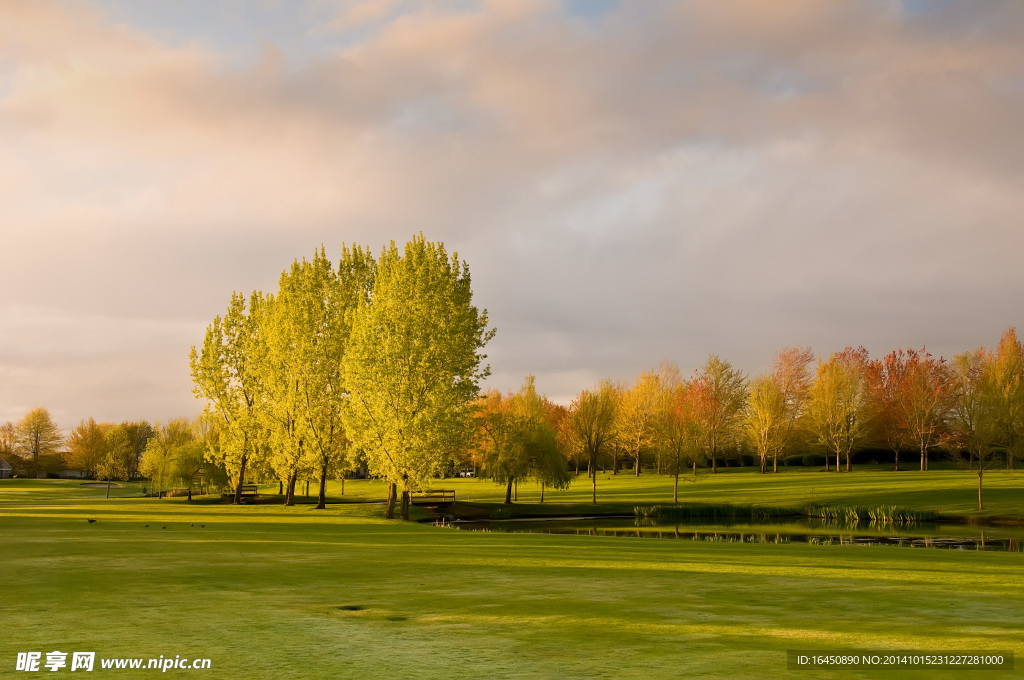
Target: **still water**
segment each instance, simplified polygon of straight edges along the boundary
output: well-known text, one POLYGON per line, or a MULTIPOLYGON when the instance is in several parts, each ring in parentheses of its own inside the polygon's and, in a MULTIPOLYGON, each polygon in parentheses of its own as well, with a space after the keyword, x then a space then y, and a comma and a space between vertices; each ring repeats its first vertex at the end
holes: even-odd
POLYGON ((545 520, 458 521, 448 525, 457 529, 487 532, 533 533, 667 539, 743 543, 797 543, 835 545, 886 545, 923 548, 1024 552, 1024 527, 982 527, 958 524, 926 523, 877 525, 865 522, 854 525, 845 525, 814 520, 787 520, 775 522, 743 523, 655 524, 648 520, 595 518, 558 518, 545 520))

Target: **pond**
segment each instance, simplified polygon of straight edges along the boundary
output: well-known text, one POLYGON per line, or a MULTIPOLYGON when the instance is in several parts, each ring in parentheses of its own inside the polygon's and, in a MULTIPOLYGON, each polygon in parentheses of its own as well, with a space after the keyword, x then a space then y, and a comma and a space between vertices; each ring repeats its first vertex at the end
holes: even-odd
POLYGON ((1024 527, 982 527, 958 524, 936 523, 891 524, 881 525, 864 522, 854 525, 844 525, 811 519, 801 520, 794 519, 752 523, 683 523, 657 524, 647 520, 620 518, 556 518, 539 520, 454 521, 449 526, 461 530, 514 533, 536 533, 707 541, 738 543, 800 543, 826 545, 887 545, 911 547, 1024 552, 1024 527))

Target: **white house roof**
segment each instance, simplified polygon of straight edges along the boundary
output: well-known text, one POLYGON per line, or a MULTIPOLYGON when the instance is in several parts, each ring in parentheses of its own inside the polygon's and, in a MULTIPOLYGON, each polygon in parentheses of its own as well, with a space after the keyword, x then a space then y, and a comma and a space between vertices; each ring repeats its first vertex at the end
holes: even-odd
POLYGON ((7 463, 4 459, 0 458, 0 470, 13 470, 13 467, 7 463))

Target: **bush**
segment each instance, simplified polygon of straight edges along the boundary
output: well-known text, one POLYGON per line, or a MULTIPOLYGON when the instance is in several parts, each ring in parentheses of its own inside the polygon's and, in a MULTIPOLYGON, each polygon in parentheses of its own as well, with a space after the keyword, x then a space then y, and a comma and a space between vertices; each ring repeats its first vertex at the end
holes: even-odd
POLYGON ((754 456, 745 454, 740 457, 740 461, 742 466, 755 466, 755 460, 754 456))
POLYGON ((803 456, 802 461, 803 466, 811 467, 818 466, 822 466, 825 464, 825 460, 824 456, 816 454, 808 454, 803 456))
POLYGON ((782 462, 784 466, 801 466, 805 463, 803 463, 804 456, 800 455, 792 455, 784 458, 782 462))

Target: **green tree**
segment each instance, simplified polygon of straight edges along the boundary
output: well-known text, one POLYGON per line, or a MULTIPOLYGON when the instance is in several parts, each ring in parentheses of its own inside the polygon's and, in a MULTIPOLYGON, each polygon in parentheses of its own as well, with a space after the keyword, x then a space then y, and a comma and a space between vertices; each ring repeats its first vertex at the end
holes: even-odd
POLYGON ((351 408, 344 409, 345 426, 355 445, 365 451, 371 472, 390 481, 387 516, 393 517, 396 492, 401 491, 401 517, 408 519, 409 490, 426 485, 430 476, 456 451, 465 449, 472 435, 470 427, 471 405, 477 395, 479 381, 489 373, 489 367, 480 368, 484 356, 479 352, 495 333, 487 328, 487 314, 473 306, 469 266, 458 261, 457 252, 449 258, 442 243, 427 242, 420 234, 399 251, 393 241, 379 259, 370 301, 360 300, 352 316, 351 338, 343 363, 343 382, 351 397, 351 408))
POLYGON ((140 471, 151 479, 155 490, 159 491, 182 487, 188 489, 188 500, 192 501, 192 491, 196 481, 200 476, 205 475, 214 466, 205 459, 206 444, 197 434, 197 428, 186 419, 176 419, 164 425, 157 424, 153 436, 149 439, 140 463, 140 471))
POLYGON ((311 261, 296 262, 281 276, 278 294, 268 300, 268 311, 264 318, 268 352, 261 374, 265 396, 263 409, 275 441, 275 454, 271 460, 279 476, 288 480, 287 504, 293 504, 295 479, 300 469, 308 469, 320 475, 319 509, 326 506, 326 481, 329 473, 344 468, 348 443, 341 414, 348 402, 341 373, 350 334, 351 316, 360 301, 367 302, 372 285, 375 262, 367 250, 344 247, 339 267, 335 270, 322 248, 311 261))
POLYGON ((261 332, 261 318, 265 302, 263 294, 253 291, 247 312, 245 296, 233 292, 227 312, 223 318, 217 316, 207 330, 201 352, 192 347, 190 354, 190 367, 196 397, 207 400, 206 410, 222 422, 218 446, 211 452, 234 479, 235 494, 234 503, 240 503, 241 490, 251 458, 260 452, 265 435, 262 430, 258 409, 260 389, 258 368, 266 353, 266 344, 261 332))
POLYGON ((64 463, 69 468, 83 471, 90 475, 95 476, 100 462, 106 453, 106 433, 113 425, 109 423, 96 423, 94 419, 90 417, 87 421, 83 419, 77 427, 72 431, 67 440, 64 456, 64 463))
POLYGON ((614 434, 614 426, 616 399, 615 388, 609 380, 604 380, 593 390, 583 390, 571 404, 568 415, 568 429, 571 434, 572 446, 580 450, 588 461, 592 485, 592 503, 596 504, 596 484, 598 456, 605 452, 611 445, 614 434))
POLYGON ((131 472, 134 453, 134 446, 130 429, 128 423, 121 423, 110 428, 105 435, 106 445, 104 454, 97 465, 97 474, 99 478, 107 481, 106 497, 109 498, 111 483, 113 479, 127 479, 131 472))
POLYGON ((52 466, 51 461, 56 457, 61 446, 64 442, 64 438, 59 427, 55 424, 46 408, 38 407, 29 411, 16 426, 17 449, 20 455, 27 460, 31 476, 36 476, 48 466, 52 466))

